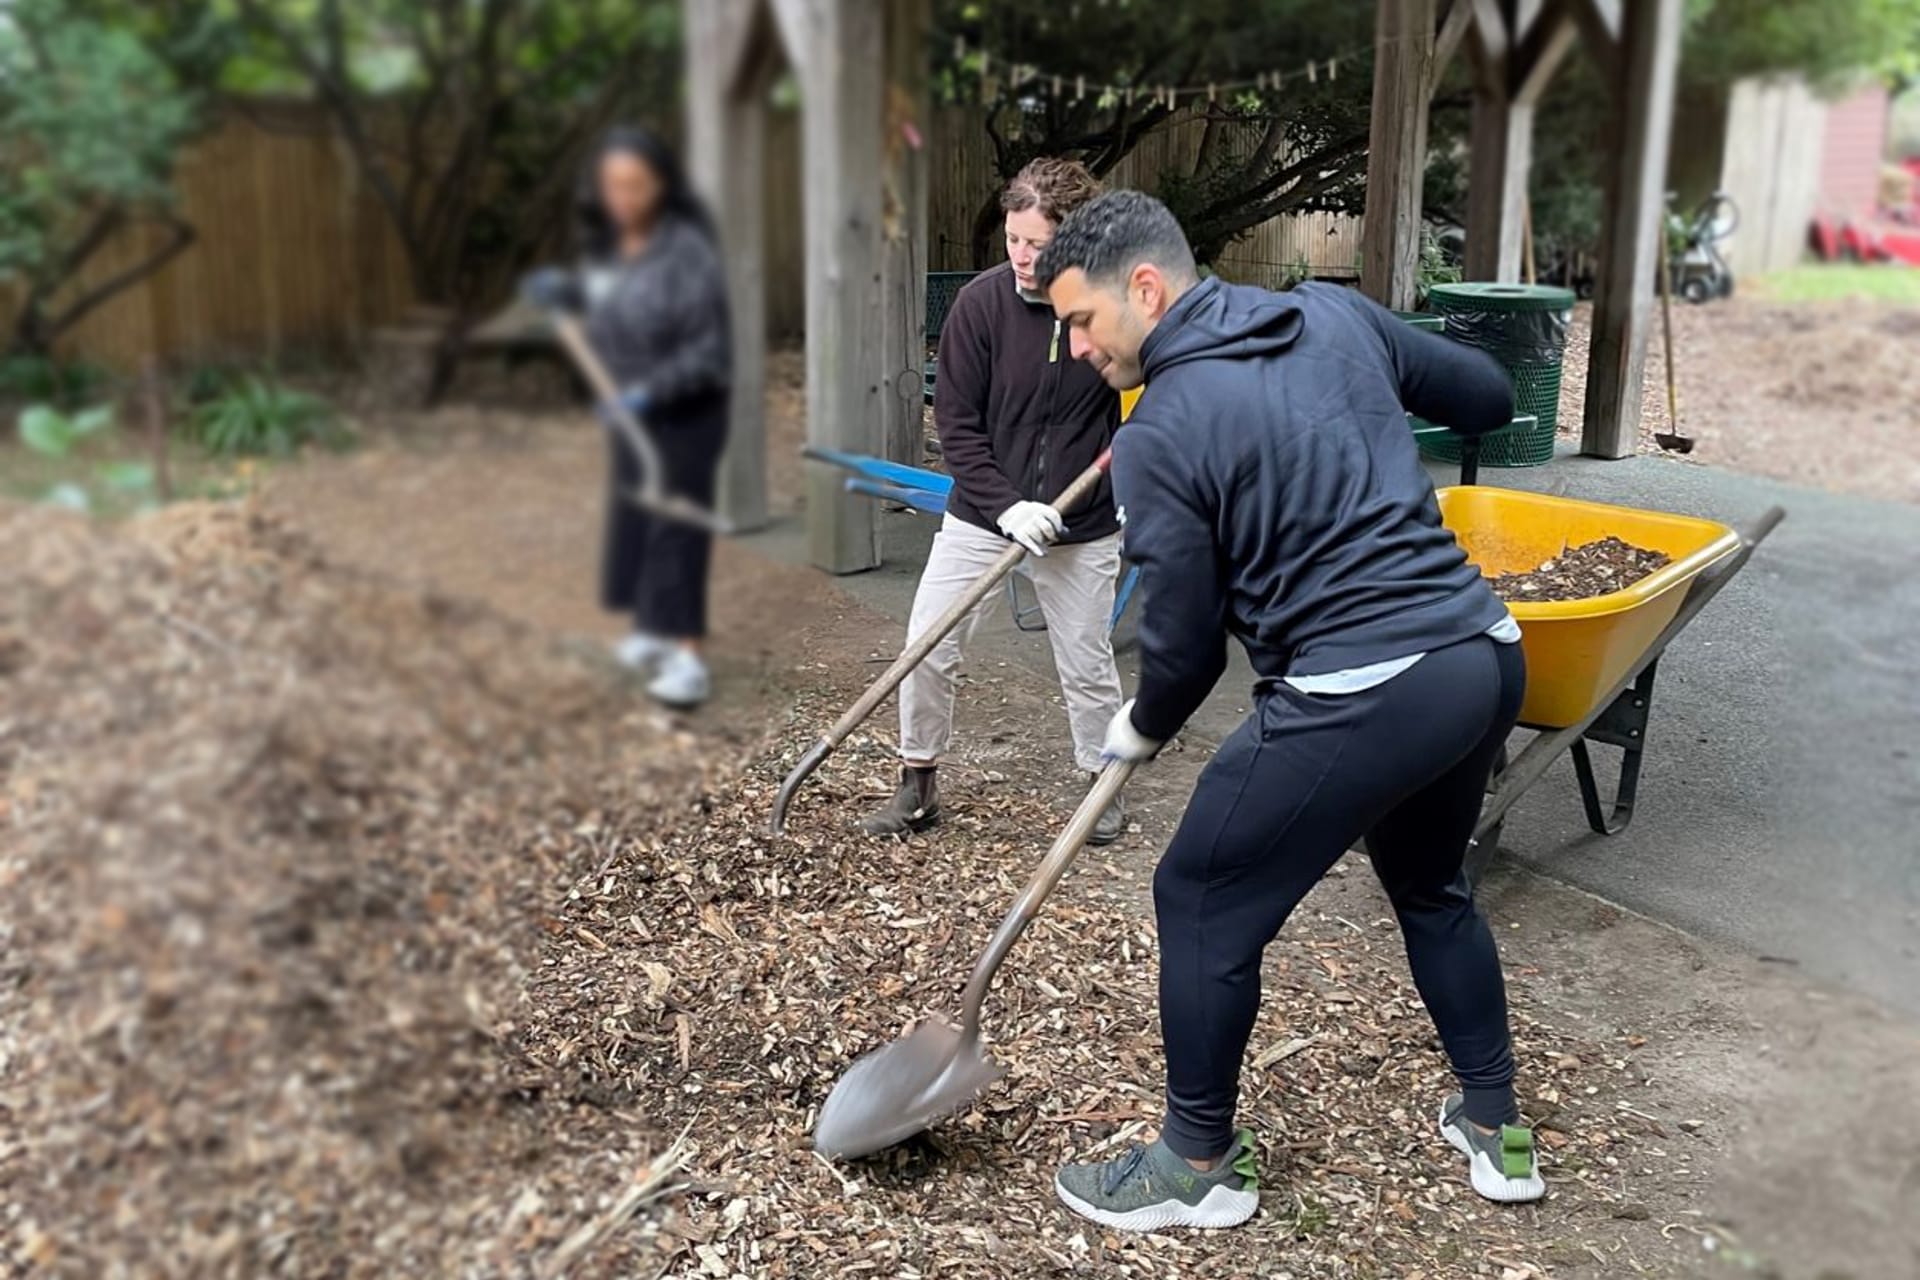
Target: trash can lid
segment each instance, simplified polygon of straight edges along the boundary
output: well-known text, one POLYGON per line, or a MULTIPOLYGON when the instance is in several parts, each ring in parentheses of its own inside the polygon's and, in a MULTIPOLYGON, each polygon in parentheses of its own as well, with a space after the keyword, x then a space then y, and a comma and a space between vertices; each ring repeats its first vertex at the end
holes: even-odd
POLYGON ((1439 310, 1533 312, 1571 309, 1576 301, 1572 290, 1556 286, 1484 281, 1432 285, 1428 290, 1429 304, 1439 310))

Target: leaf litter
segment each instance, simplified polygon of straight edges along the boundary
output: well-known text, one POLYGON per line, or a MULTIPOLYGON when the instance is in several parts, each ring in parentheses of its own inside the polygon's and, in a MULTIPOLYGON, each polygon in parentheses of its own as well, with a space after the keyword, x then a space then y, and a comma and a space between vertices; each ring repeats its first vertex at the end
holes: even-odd
POLYGON ((1262 1136, 1262 1213, 1235 1233, 1133 1237, 1099 1230, 1056 1206, 1050 1180, 1062 1160, 1110 1157, 1157 1124, 1161 1072, 1152 930, 1139 849, 1089 852, 1002 970, 985 1014, 989 1051, 1008 1074, 965 1111, 877 1158, 836 1166, 810 1150, 812 1118, 847 1065, 924 1018, 950 1013, 979 950, 1067 813, 1050 779, 957 769, 946 825, 907 842, 852 835, 852 818, 887 790, 896 758, 881 735, 857 735, 800 794, 786 839, 764 831, 775 785, 850 694, 829 664, 760 745, 698 740, 646 708, 605 664, 557 649, 483 609, 396 590, 332 566, 274 522, 234 508, 169 512, 124 537, 42 514, 0 513, 15 559, 1 570, 0 878, 8 893, 0 1104, 13 1134, 0 1154, 10 1252, 56 1275, 860 1276, 1223 1275, 1432 1277, 1553 1274, 1552 1240, 1620 1224, 1629 1165, 1658 1155, 1659 1121, 1625 1106, 1634 1046, 1543 1025, 1519 999, 1514 1016, 1525 1111, 1539 1128, 1554 1197, 1517 1210, 1478 1201, 1432 1122, 1450 1080, 1389 918, 1351 919, 1304 906, 1268 954, 1266 999, 1242 1083, 1242 1120, 1262 1136))

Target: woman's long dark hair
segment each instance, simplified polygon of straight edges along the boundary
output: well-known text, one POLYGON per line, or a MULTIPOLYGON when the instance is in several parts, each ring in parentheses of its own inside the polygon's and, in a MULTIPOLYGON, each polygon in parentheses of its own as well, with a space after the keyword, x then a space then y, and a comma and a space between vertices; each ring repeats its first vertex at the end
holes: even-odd
POLYGON ((712 240, 716 237, 710 213, 691 187, 672 147, 657 134, 641 126, 614 126, 604 133, 590 154, 576 191, 575 210, 579 248, 590 259, 612 258, 618 251, 620 231, 610 218, 598 195, 598 174, 603 160, 614 154, 636 156, 651 168, 663 186, 659 217, 679 219, 712 240))

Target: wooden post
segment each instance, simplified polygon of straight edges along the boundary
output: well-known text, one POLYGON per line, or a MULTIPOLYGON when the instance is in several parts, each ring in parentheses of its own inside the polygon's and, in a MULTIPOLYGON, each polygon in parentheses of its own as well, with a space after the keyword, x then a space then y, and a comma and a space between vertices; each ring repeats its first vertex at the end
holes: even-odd
POLYGON ((1682 0, 1627 0, 1622 15, 1615 100, 1619 131, 1610 150, 1581 446, 1583 453, 1612 459, 1632 455, 1639 439, 1640 401, 1655 271, 1662 266, 1665 177, 1679 55, 1682 0))
POLYGON ((1532 103, 1515 101, 1512 91, 1513 36, 1523 15, 1514 0, 1496 7, 1488 0, 1480 4, 1469 40, 1475 84, 1470 130, 1470 162, 1464 275, 1471 280, 1517 281, 1520 275, 1522 206, 1530 170, 1534 111, 1532 103))
POLYGON ((737 529, 752 530, 767 524, 765 397, 766 323, 763 216, 765 97, 777 40, 760 0, 687 0, 685 10, 688 89, 689 172, 714 214, 727 271, 732 330, 733 377, 728 446, 719 477, 718 509, 737 529))
POLYGON ((1435 0, 1377 0, 1377 28, 1363 248, 1362 287, 1375 300, 1394 309, 1410 309, 1416 304, 1423 184, 1431 77, 1435 59, 1435 0))
POLYGON ((887 64, 886 164, 883 215, 884 254, 882 331, 889 377, 882 399, 884 452, 890 460, 918 466, 923 452, 923 404, 929 180, 930 106, 927 42, 931 19, 931 0, 888 0, 886 40, 887 64))
MULTIPOLYGON (((799 10, 809 37, 804 72, 807 251, 807 380, 808 436, 812 444, 871 455, 882 452, 883 394, 888 371, 881 340, 882 189, 885 107, 885 16, 882 0, 779 0, 791 10, 799 10)), ((846 493, 838 469, 808 462, 807 503, 809 557, 816 566, 833 573, 859 572, 880 564, 875 503, 846 493)))
POLYGON ((147 427, 148 444, 151 451, 154 474, 153 486, 155 497, 163 504, 171 501, 173 496, 169 462, 170 437, 166 396, 157 356, 149 353, 142 362, 141 377, 141 399, 147 427))

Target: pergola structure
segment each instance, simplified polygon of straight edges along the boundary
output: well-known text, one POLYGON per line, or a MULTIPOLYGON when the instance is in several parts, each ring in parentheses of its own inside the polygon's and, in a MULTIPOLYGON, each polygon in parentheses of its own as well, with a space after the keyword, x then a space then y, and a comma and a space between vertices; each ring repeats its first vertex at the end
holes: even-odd
MULTIPOLYGON (((766 522, 764 152, 769 91, 784 67, 795 73, 803 99, 807 413, 811 444, 916 461, 920 431, 927 223, 928 0, 685 0, 691 172, 715 210, 724 243, 735 324, 735 392, 731 442, 720 489, 724 512, 742 529, 766 522)), ((1580 43, 1597 61, 1614 106, 1582 446, 1585 453, 1617 458, 1634 452, 1651 299, 1661 253, 1665 171, 1677 70, 1682 0, 1379 0, 1362 287, 1389 306, 1410 307, 1415 291, 1429 100, 1439 76, 1464 42, 1475 69, 1466 275, 1471 279, 1518 280, 1535 105, 1563 59, 1580 43)), ((807 517, 810 560, 831 573, 857 572, 880 563, 874 503, 843 492, 838 472, 809 463, 807 517)))
POLYGON ((1463 41, 1472 60, 1474 85, 1465 276, 1475 280, 1519 280, 1535 106, 1564 59, 1578 43, 1595 59, 1613 106, 1611 136, 1604 140, 1606 184, 1581 447, 1589 455, 1615 459, 1633 454, 1639 437, 1640 398, 1653 294, 1663 254, 1665 177, 1674 110, 1683 0, 1379 0, 1362 285, 1376 299, 1393 307, 1410 308, 1414 298, 1429 99, 1441 74, 1463 41))
MULTIPOLYGON (((805 250, 807 431, 812 444, 918 461, 923 384, 928 167, 925 152, 929 0, 685 0, 690 171, 715 211, 728 264, 735 361, 734 407, 720 499, 724 513, 744 530, 766 523, 764 153, 769 92, 784 68, 790 68, 801 88, 803 113, 805 250)), ((809 463, 807 514, 810 559, 830 573, 857 572, 880 564, 874 503, 844 494, 838 472, 809 463)))

